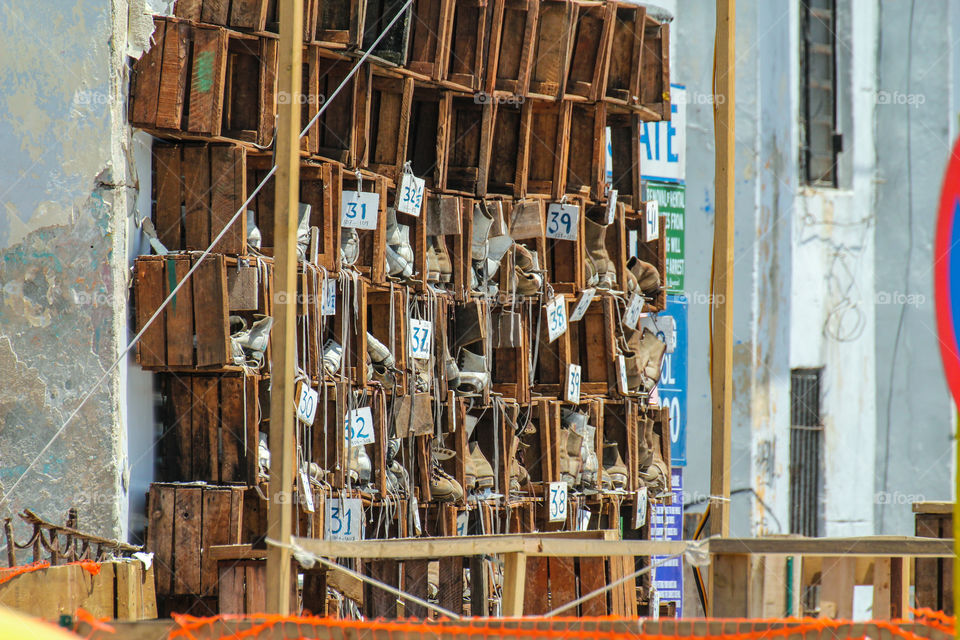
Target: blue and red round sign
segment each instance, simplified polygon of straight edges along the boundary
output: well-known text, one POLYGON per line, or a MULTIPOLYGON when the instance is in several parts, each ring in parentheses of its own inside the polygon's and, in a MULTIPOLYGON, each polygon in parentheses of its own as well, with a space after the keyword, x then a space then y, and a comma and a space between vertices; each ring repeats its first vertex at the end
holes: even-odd
POLYGON ((951 153, 941 193, 934 249, 934 283, 937 321, 940 347, 947 383, 956 402, 960 405, 960 138, 951 153))

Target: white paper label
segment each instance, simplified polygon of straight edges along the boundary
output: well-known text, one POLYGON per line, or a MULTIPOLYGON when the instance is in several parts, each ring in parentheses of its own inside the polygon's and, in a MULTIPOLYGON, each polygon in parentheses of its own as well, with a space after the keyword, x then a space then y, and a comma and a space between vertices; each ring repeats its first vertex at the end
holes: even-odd
POLYGON ((315 507, 313 497, 313 490, 306 472, 305 468, 301 468, 299 472, 299 476, 301 503, 307 513, 315 513, 315 507))
POLYGON ((411 496, 409 504, 413 514, 413 517, 415 533, 418 535, 422 534, 422 529, 418 502, 415 496, 411 496))
POLYGON ((298 394, 297 415, 298 419, 308 425, 313 425, 317 409, 319 393, 307 383, 301 381, 298 394))
POLYGON ((370 407, 363 407, 354 410, 347 413, 344 420, 344 427, 345 437, 351 447, 355 447, 375 443, 375 434, 374 423, 370 407))
POLYGON ((645 218, 646 222, 645 229, 645 241, 647 242, 659 238, 659 205, 658 201, 653 200, 645 203, 645 218))
POLYGON ((574 364, 568 364, 567 368, 565 400, 575 404, 580 404, 581 370, 581 366, 574 364))
POLYGON ((547 318, 547 323, 549 342, 553 342, 558 337, 567 331, 568 325, 566 310, 566 304, 564 296, 558 294, 548 302, 545 307, 547 318))
POLYGON ((636 500, 636 510, 634 528, 638 529, 646 524, 648 496, 647 487, 642 487, 637 491, 636 500))
POLYGON ((330 279, 324 279, 322 287, 321 316, 330 316, 336 314, 336 280, 330 279))
POLYGON ((592 513, 589 509, 585 507, 581 507, 578 512, 577 523, 577 530, 582 531, 588 530, 591 517, 592 513))
POLYGON ((620 393, 625 395, 629 392, 625 360, 624 355, 618 355, 619 389, 620 393))
POLYGON ((465 510, 458 512, 456 520, 457 536, 462 537, 468 535, 469 516, 469 512, 465 510))
POLYGON ((651 587, 650 604, 651 608, 650 615, 651 619, 656 620, 660 620, 660 595, 656 588, 651 587))
POLYGON ((325 500, 324 539, 339 541, 357 541, 362 539, 363 518, 362 503, 361 499, 356 498, 342 499, 333 498, 325 500))
POLYGON ((405 173, 401 178, 397 191, 395 204, 397 211, 409 214, 416 216, 420 216, 423 200, 425 185, 425 180, 405 173))
POLYGON ((616 213, 618 194, 618 190, 614 189, 610 189, 608 196, 608 200, 606 214, 606 224, 611 224, 614 222, 616 213))
POLYGON ((640 319, 644 303, 644 299, 642 295, 638 293, 633 293, 629 301, 623 320, 624 325, 635 330, 640 319))
POLYGON ((372 230, 377 228, 379 212, 379 195, 374 193, 344 190, 341 196, 341 227, 372 230))
POLYGON ((555 522, 566 521, 568 506, 567 484, 564 482, 550 482, 549 487, 548 499, 549 501, 549 522, 555 522))
POLYGON ((579 205, 553 203, 548 207, 546 236, 554 239, 576 241, 578 236, 579 205))
POLYGON ((432 336, 432 322, 425 320, 420 320, 411 318, 409 322, 409 345, 411 357, 418 359, 428 360, 431 356, 432 336))
POLYGON ((582 291, 581 296, 574 308, 569 317, 569 322, 576 322, 582 319, 589 307, 596 294, 596 288, 588 288, 582 291))

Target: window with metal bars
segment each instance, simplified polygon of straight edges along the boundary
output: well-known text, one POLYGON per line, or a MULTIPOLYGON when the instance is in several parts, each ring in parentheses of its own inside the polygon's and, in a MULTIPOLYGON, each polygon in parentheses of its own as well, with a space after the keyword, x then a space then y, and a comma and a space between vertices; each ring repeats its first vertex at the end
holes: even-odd
POLYGON ((800 0, 801 50, 800 60, 801 90, 801 164, 804 182, 809 185, 824 187, 836 187, 838 183, 838 155, 842 150, 842 136, 838 130, 837 103, 837 35, 836 0, 800 0))
POLYGON ((822 446, 823 430, 821 418, 821 384, 823 368, 800 368, 791 370, 791 429, 790 452, 790 532, 808 536, 820 536, 820 496, 822 488, 822 446))

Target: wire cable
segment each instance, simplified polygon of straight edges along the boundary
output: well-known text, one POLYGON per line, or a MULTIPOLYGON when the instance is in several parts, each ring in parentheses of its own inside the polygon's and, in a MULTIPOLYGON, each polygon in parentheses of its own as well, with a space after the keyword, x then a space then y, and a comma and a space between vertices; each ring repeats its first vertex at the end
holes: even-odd
MULTIPOLYGON (((48 450, 94 393, 128 355, 130 351, 140 340, 160 314, 190 278, 203 261, 245 210, 268 181, 276 172, 278 168, 275 164, 195 262, 182 279, 161 304, 140 330, 121 352, 110 367, 102 374, 82 398, 80 402, 37 455, 24 470, 13 484, 0 498, 0 504, 4 504, 25 476, 48 450)), ((366 59, 413 1, 408 0, 379 35, 369 48, 351 69, 344 79, 327 99, 307 125, 299 134, 299 138, 303 138, 343 88, 350 80, 366 59)))

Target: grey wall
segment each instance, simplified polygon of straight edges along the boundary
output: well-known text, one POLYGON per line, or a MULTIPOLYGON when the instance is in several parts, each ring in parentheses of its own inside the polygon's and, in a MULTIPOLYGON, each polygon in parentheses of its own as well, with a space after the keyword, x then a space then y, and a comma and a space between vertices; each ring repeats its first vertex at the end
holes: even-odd
POLYGON ((878 89, 883 92, 877 106, 876 283, 876 386, 877 390, 876 513, 877 533, 908 534, 913 532, 910 503, 913 499, 946 500, 951 499, 953 411, 940 361, 933 302, 932 245, 941 182, 955 129, 957 110, 951 94, 955 83, 958 28, 957 3, 944 0, 884 0, 880 2, 878 70, 878 89))

